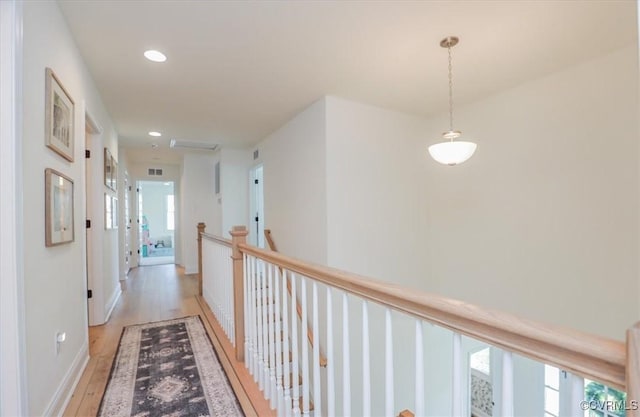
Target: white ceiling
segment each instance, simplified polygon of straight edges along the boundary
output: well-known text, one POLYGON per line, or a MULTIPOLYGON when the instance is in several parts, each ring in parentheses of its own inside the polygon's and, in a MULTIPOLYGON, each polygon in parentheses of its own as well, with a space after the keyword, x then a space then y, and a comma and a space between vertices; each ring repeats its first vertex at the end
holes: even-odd
MULTIPOLYGON (((636 1, 422 1, 416 2, 346 1, 58 1, 126 147, 150 147, 149 130, 162 130, 161 146, 166 148, 170 138, 209 141, 229 146, 245 146, 256 143, 322 95, 334 95, 410 113, 423 115, 447 110, 447 53, 438 43, 446 35, 460 36, 460 43, 454 50, 454 92, 456 103, 468 102, 635 42, 637 38, 636 1), (161 49, 169 59, 161 65, 147 61, 142 54, 145 49, 161 49)), ((172 152, 159 149, 154 155, 159 160, 171 160, 172 152)), ((139 149, 139 158, 148 158, 152 153, 139 149)))

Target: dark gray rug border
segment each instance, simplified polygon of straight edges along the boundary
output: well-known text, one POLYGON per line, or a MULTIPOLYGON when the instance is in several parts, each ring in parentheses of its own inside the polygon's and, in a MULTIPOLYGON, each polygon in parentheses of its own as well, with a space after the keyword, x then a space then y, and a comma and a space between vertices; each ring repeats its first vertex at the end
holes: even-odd
MULTIPOLYGON (((129 327, 146 325, 147 324, 161 323, 167 321, 187 319, 193 317, 197 317, 202 325, 210 346, 218 362, 222 365, 220 358, 213 344, 211 337, 208 332, 203 319, 200 314, 195 315, 191 315, 154 321, 132 324, 124 326, 121 332, 116 353, 113 357, 111 367, 100 403, 97 414, 97 417, 101 415, 104 403, 106 392, 114 372, 118 357, 120 353, 121 343, 125 330, 129 327)), ((224 376, 231 389, 239 409, 243 412, 242 416, 244 417, 244 411, 242 408, 224 367, 222 367, 224 376)))

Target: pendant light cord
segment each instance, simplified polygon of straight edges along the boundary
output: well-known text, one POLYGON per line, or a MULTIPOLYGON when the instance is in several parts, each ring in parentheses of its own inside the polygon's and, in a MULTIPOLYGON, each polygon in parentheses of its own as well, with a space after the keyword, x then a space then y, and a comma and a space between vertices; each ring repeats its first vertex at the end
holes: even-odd
MULTIPOLYGON (((452 90, 453 92, 452 71, 452 56, 451 45, 449 45, 447 49, 448 49, 448 66, 449 88, 449 105, 450 127, 450 131, 453 131, 453 95, 452 90)), ((453 138, 450 139, 453 141, 453 138)))

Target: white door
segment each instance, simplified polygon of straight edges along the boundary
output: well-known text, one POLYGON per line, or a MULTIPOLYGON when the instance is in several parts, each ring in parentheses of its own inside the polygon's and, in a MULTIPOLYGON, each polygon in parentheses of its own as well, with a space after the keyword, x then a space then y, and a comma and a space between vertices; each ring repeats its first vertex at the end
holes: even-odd
MULTIPOLYGON (((92 293, 94 289, 93 286, 93 251, 92 230, 88 227, 85 228, 86 240, 86 275, 88 295, 87 308, 89 325, 93 325, 95 319, 92 293)), ((93 176, 92 171, 91 158, 85 158, 85 192, 87 223, 92 222, 91 217, 93 213, 92 204, 92 180, 93 176)), ((91 152, 91 136, 90 125, 87 121, 85 135, 85 149, 91 152)), ((92 227, 96 227, 97 222, 93 221, 92 227)))
POLYGON ((251 191, 250 195, 251 199, 250 204, 250 213, 251 213, 249 234, 251 243, 261 248, 265 248, 264 224, 264 195, 263 172, 263 164, 251 168, 250 182, 251 191))

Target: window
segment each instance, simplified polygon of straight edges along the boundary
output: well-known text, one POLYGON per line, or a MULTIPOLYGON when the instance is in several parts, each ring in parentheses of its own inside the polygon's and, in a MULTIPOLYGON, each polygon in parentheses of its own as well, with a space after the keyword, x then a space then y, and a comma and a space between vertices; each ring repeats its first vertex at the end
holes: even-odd
POLYGON ((174 195, 167 195, 167 230, 173 231, 175 228, 175 214, 174 195))
POLYGON ((603 384, 585 379, 585 400, 590 402, 590 409, 585 412, 585 417, 624 417, 626 414, 625 408, 626 404, 626 393, 618 391, 603 384))

